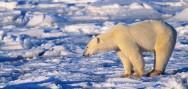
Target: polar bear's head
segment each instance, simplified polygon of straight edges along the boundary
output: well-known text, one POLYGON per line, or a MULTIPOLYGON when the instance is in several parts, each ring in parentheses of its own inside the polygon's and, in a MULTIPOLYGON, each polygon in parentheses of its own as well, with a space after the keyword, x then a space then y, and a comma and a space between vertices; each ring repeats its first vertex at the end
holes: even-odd
POLYGON ((89 42, 85 48, 83 55, 84 56, 90 56, 95 54, 99 52, 101 47, 103 47, 101 45, 101 41, 100 43, 101 39, 98 37, 93 38, 90 42, 89 40, 89 42))
POLYGON ((110 38, 107 36, 103 34, 101 35, 100 35, 96 37, 95 37, 90 41, 89 42, 87 45, 83 54, 83 56, 90 56, 98 53, 103 52, 111 51, 117 48, 113 42, 112 42, 111 38, 110 38))

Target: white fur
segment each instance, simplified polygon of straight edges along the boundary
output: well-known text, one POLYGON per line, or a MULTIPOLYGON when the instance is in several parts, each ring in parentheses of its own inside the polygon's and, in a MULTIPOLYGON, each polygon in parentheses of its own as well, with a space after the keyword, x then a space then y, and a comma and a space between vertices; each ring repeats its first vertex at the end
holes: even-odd
POLYGON ((146 20, 148 21, 143 21, 139 23, 132 24, 127 26, 119 24, 113 27, 109 31, 98 36, 92 39, 88 44, 85 50, 84 55, 88 56, 93 55, 100 52, 113 51, 117 51, 117 54, 120 58, 124 66, 125 70, 125 74, 131 74, 131 72, 133 68, 131 67, 134 67, 134 71, 136 72, 138 76, 142 76, 144 73, 144 64, 145 64, 142 56, 142 52, 144 51, 148 51, 155 52, 156 57, 153 71, 150 74, 151 76, 160 74, 164 72, 165 68, 173 50, 176 42, 176 34, 177 34, 174 28, 168 24, 164 22, 155 20, 146 20))

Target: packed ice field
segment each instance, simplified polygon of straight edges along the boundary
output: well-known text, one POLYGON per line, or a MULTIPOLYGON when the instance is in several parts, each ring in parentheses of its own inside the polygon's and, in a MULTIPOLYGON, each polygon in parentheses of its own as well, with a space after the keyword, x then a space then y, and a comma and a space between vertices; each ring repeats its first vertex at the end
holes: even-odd
MULTIPOLYGON (((188 87, 188 12, 188 0, 1 0, 0 3, 0 88, 5 89, 187 89, 188 87), (101 53, 91 57, 83 57, 82 54, 87 43, 94 35, 102 33, 106 31, 118 23, 129 24, 145 20, 150 20, 153 19, 162 20, 173 26, 178 33, 177 42, 172 56, 169 61, 164 75, 153 77, 141 77, 140 79, 128 78, 123 78, 119 76, 124 72, 122 64, 117 56, 114 52, 101 53)), ((154 61, 152 53, 147 52, 143 54, 146 64, 145 69, 146 73, 152 69, 154 61)))

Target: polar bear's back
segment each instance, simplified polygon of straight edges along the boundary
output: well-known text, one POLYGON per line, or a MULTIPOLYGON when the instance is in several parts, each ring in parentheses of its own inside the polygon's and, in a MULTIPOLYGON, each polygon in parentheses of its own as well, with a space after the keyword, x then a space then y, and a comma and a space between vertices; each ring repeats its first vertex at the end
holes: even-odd
POLYGON ((138 44, 144 49, 147 50, 154 50, 154 48, 156 41, 159 36, 163 36, 164 39, 169 39, 167 38, 171 39, 169 38, 174 39, 176 39, 176 32, 172 26, 162 21, 154 20, 148 20, 146 21, 145 21, 129 25, 129 30, 133 38, 137 43, 138 44))

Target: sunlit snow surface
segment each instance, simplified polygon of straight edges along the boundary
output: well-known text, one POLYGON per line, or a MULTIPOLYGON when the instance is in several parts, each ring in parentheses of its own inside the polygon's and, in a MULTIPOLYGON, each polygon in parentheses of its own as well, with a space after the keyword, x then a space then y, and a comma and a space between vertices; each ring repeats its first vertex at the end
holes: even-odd
MULTIPOLYGON (((1 0, 0 3, 0 88, 9 89, 165 89, 188 89, 188 19, 187 15, 188 11, 188 2, 185 0, 5 0, 1 0), (82 54, 85 46, 92 36, 104 32, 117 23, 129 24, 147 19, 162 19, 175 27, 178 33, 177 43, 172 57, 171 57, 164 75, 162 75, 155 77, 142 77, 141 79, 125 78, 120 77, 123 72, 123 67, 119 59, 114 52, 110 52, 96 55, 91 57, 83 57, 82 54)), ((144 53, 144 57, 146 65, 144 70, 147 72, 151 70, 154 62, 153 55, 150 53, 144 53)))

